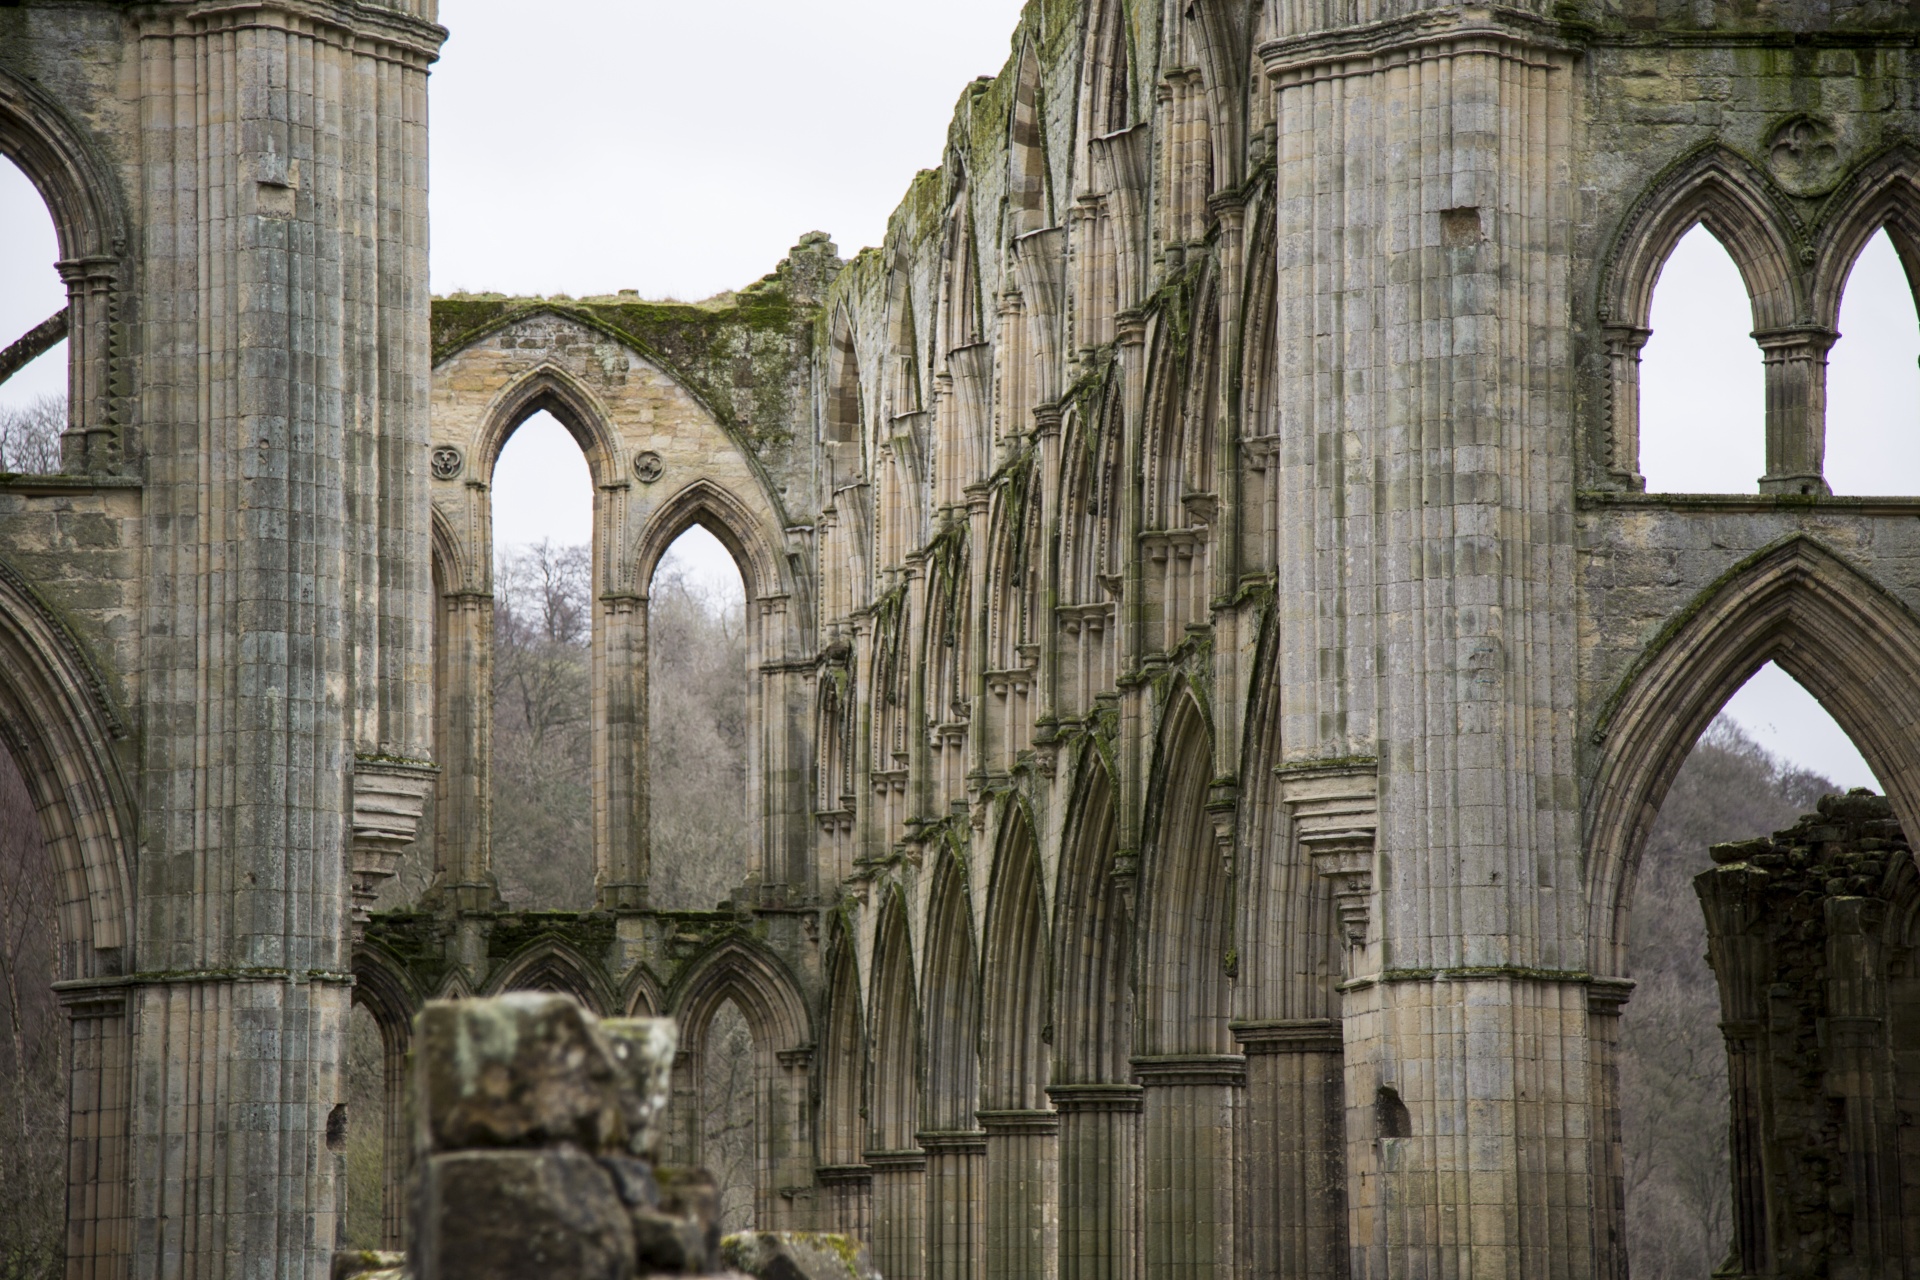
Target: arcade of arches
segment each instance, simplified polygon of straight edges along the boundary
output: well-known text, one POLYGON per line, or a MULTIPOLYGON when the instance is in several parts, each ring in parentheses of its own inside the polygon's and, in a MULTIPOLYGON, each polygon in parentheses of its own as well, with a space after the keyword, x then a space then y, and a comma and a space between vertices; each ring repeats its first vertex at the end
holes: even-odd
MULTIPOLYGON (((0 478, 0 719, 55 865, 69 1106, 69 1276, 325 1275, 345 1190, 380 1185, 382 1237, 403 1237, 409 1018, 428 999, 537 988, 683 1023, 668 1144, 695 1160, 723 1134, 750 1134, 738 1210, 763 1226, 843 1228, 867 1238, 888 1277, 1624 1276, 1618 1044, 1636 868, 1662 798, 1717 709, 1770 660, 1810 690, 1855 740, 1889 796, 1723 862, 1709 927, 1722 982, 1765 973, 1770 884, 1820 897, 1827 1094, 1798 1106, 1794 1142, 1828 1160, 1815 1241, 1754 1104, 1735 1128, 1739 1274, 1913 1275, 1920 1202, 1914 876, 1894 826, 1920 817, 1920 497, 1833 497, 1824 472, 1826 365, 1852 264, 1879 233, 1920 281, 1920 19, 1910 5, 1579 0, 1488 8, 1415 0, 1032 0, 1002 73, 966 88, 939 168, 919 174, 880 246, 847 259, 816 233, 759 283, 701 304, 427 295, 425 81, 443 40, 434 0, 20 0, 0 7, 0 148, 36 185, 59 233, 71 391, 60 475, 0 478), (505 439, 545 411, 579 444, 592 481, 586 737, 572 757, 593 901, 556 913, 504 898, 495 869, 493 481, 505 439), (736 881, 703 910, 663 909, 653 832, 651 594, 666 549, 697 524, 730 553, 744 587, 744 789, 736 881), (1764 381, 1751 493, 1647 493, 1638 374, 1662 262, 1696 225, 1725 245, 1747 292, 1764 381), (349 1059, 378 1065, 376 1178, 334 1149, 349 1059), (713 1063, 749 1079, 710 1122, 713 1063)), ((1782 1025, 1745 1006, 1727 1018, 1749 1053, 1785 1052, 1782 1025)))

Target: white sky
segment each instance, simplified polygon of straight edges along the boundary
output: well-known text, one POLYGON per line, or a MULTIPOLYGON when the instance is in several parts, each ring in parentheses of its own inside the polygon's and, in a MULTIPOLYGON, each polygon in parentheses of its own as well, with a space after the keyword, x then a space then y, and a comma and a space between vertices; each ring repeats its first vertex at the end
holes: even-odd
MULTIPOLYGON (((1008 56, 1020 0, 734 0, 726 5, 640 0, 550 0, 532 22, 526 0, 441 0, 441 20, 453 33, 432 79, 433 288, 583 296, 631 287, 645 296, 696 299, 749 283, 770 271, 805 231, 828 231, 846 256, 878 240, 915 170, 939 163, 953 106, 972 77, 996 74, 1008 56)), ((1643 367, 1643 468, 1654 491, 1752 491, 1762 469, 1760 361, 1739 276, 1716 242, 1702 230, 1686 238, 1663 272, 1643 367)), ((1830 367, 1828 475, 1837 493, 1920 493, 1920 330, 1890 246, 1880 236, 1856 266, 1830 367)), ((559 424, 537 417, 510 441, 496 478, 496 545, 588 540, 591 492, 584 461, 559 424)), ((1846 785, 1876 785, 1851 743, 1811 697, 1770 665, 1727 708, 1771 750, 1846 785)), ((0 160, 0 345, 62 306, 51 226, 26 181, 0 160)), ((709 588, 739 593, 738 577, 717 541, 697 530, 675 548, 709 588)), ((65 388, 59 351, 0 387, 0 405, 65 388)))

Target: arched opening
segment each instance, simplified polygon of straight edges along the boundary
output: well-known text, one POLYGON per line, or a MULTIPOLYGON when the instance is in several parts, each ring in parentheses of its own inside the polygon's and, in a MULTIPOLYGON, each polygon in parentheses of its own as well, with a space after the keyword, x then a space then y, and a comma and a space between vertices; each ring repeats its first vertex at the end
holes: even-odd
POLYGON ((1704 225, 1696 225, 1680 239, 1664 262, 1654 289, 1649 324, 1652 334, 1639 356, 1640 469, 1649 492, 1708 493, 1754 492, 1767 469, 1765 379, 1761 352, 1751 336, 1753 311, 1745 281, 1725 247, 1704 225))
POLYGON ((1708 1274, 1727 1258, 1734 1233, 1729 1136, 1729 1060, 1721 993, 1708 959, 1709 937, 1694 879, 1714 867, 1711 846, 1761 837, 1791 826, 1825 797, 1855 786, 1878 787, 1855 747, 1815 699, 1771 662, 1744 685, 1700 738, 1668 791, 1642 852, 1629 927, 1628 961, 1635 988, 1620 1020, 1619 1065, 1628 1257, 1636 1280, 1679 1280, 1708 1274))
POLYGON ((377 1019, 367 1005, 356 1000, 349 1013, 344 1075, 348 1125, 345 1157, 346 1209, 343 1243, 349 1249, 374 1250, 389 1248, 385 1217, 389 1172, 387 1165, 388 1100, 387 1051, 377 1019))
POLYGON ((1871 238, 1854 263, 1842 297, 1838 327, 1841 336, 1828 354, 1825 474, 1834 493, 1847 495, 1920 494, 1920 397, 1920 325, 1909 278, 1891 239, 1884 228, 1871 238))
POLYGON ((11 751, 0 749, 0 1153, 0 1275, 35 1280, 62 1275, 65 1255, 68 1142, 68 1027, 52 985, 61 975, 60 886, 35 805, 11 751))
POLYGON ((718 1004, 702 1038, 700 1094, 700 1162, 717 1181, 722 1234, 753 1230, 756 1224, 756 1198, 763 1158, 758 1127, 760 1083, 756 1071, 756 1047, 748 1020, 730 998, 718 1004))
POLYGON ((0 472, 47 474, 61 470, 62 432, 66 429, 68 388, 67 295, 56 264, 61 257, 55 226, 46 204, 32 182, 5 156, 0 154, 0 278, 6 285, 0 292, 0 472))
POLYGON ((746 586, 731 551, 703 525, 695 523, 679 536, 660 558, 647 593, 651 903, 663 910, 711 910, 753 878, 760 862, 749 824, 749 694, 746 586))
POLYGON ((826 1196, 823 1224, 863 1240, 870 1238, 872 1171, 864 1164, 867 1130, 865 1021, 860 998, 858 966, 850 939, 842 932, 832 950, 828 971, 827 1026, 822 1063, 817 1177, 826 1196))
MULTIPOLYGON (((1837 1247, 1836 1229, 1866 1269, 1898 1254, 1899 1137, 1885 1120, 1908 1009, 1897 999, 1902 896, 1913 884, 1913 864, 1899 816, 1913 813, 1919 643, 1911 617, 1870 581, 1809 538, 1768 548, 1704 593, 1627 678, 1598 729, 1600 749, 1589 836, 1594 973, 1591 1003, 1599 1084, 1606 1098, 1595 1128, 1619 1142, 1606 1173, 1635 1275, 1697 1273, 1697 1258, 1673 1256, 1672 1224, 1646 1223, 1645 1214, 1701 1207, 1689 1230, 1708 1266, 1730 1254, 1734 1273, 1774 1274, 1773 1262, 1837 1247), (1854 770, 1853 752, 1783 766, 1748 743, 1716 736, 1711 723, 1724 706, 1789 723, 1811 711, 1789 705, 1755 713, 1768 694, 1769 659, 1793 676, 1851 737, 1892 800, 1864 793, 1818 798, 1815 815, 1779 827, 1829 784, 1791 775, 1854 770), (1686 800, 1687 774, 1718 765, 1725 778, 1746 777, 1747 794, 1729 799, 1735 783, 1701 784, 1731 814, 1669 837, 1667 865, 1657 834, 1686 800), (1644 1115, 1661 1096, 1724 1098, 1718 1126, 1684 1114, 1644 1115), (1688 1198, 1649 1179, 1672 1167, 1689 1168, 1701 1191, 1688 1198), (1649 1067, 1644 1055, 1662 1025, 1687 1027, 1649 1067), (1789 1208, 1811 1193, 1836 1212, 1807 1216, 1789 1208), (1715 1029, 1724 1066, 1716 1067, 1705 1027, 1715 1029), (1662 992, 1681 1010, 1661 1016, 1662 992), (1768 826, 1772 837, 1732 841, 1768 826), (1709 955, 1711 978, 1690 957, 1709 955)), ((1796 747, 1819 737, 1787 733, 1796 747)))
POLYGON ((592 644, 595 627, 593 484, 587 461, 573 435, 548 412, 538 410, 513 430, 494 464, 491 497, 494 561, 492 686, 491 835, 492 867, 507 905, 522 910, 580 910, 593 906, 595 883, 594 833, 592 644))

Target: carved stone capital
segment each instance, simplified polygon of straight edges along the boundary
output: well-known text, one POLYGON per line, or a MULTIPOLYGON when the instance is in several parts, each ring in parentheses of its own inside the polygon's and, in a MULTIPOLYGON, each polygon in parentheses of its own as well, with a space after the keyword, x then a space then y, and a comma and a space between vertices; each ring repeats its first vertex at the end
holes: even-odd
POLYGON ((1279 773, 1282 802, 1288 807, 1295 840, 1320 877, 1329 882, 1349 947, 1364 946, 1369 928, 1378 824, 1378 770, 1376 760, 1282 768, 1279 773))
POLYGON ((400 858, 417 837, 426 801, 438 769, 425 762, 363 756, 356 757, 352 785, 352 811, 348 858, 353 900, 353 919, 357 927, 364 924, 382 883, 396 875, 400 858))

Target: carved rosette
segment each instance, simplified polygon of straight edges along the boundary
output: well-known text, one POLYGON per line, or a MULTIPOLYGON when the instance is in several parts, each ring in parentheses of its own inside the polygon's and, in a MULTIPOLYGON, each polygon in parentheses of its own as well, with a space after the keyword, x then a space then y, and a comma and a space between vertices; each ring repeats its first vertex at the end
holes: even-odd
POLYGON ((1378 818, 1378 762, 1369 761, 1283 768, 1280 772, 1281 801, 1288 807, 1296 843, 1320 877, 1329 883, 1348 946, 1356 948, 1366 945, 1374 884, 1378 818))
POLYGON ((365 923, 381 885, 396 874, 403 851, 417 838, 426 800, 438 771, 428 763, 373 757, 357 757, 353 777, 349 864, 356 929, 365 923))

